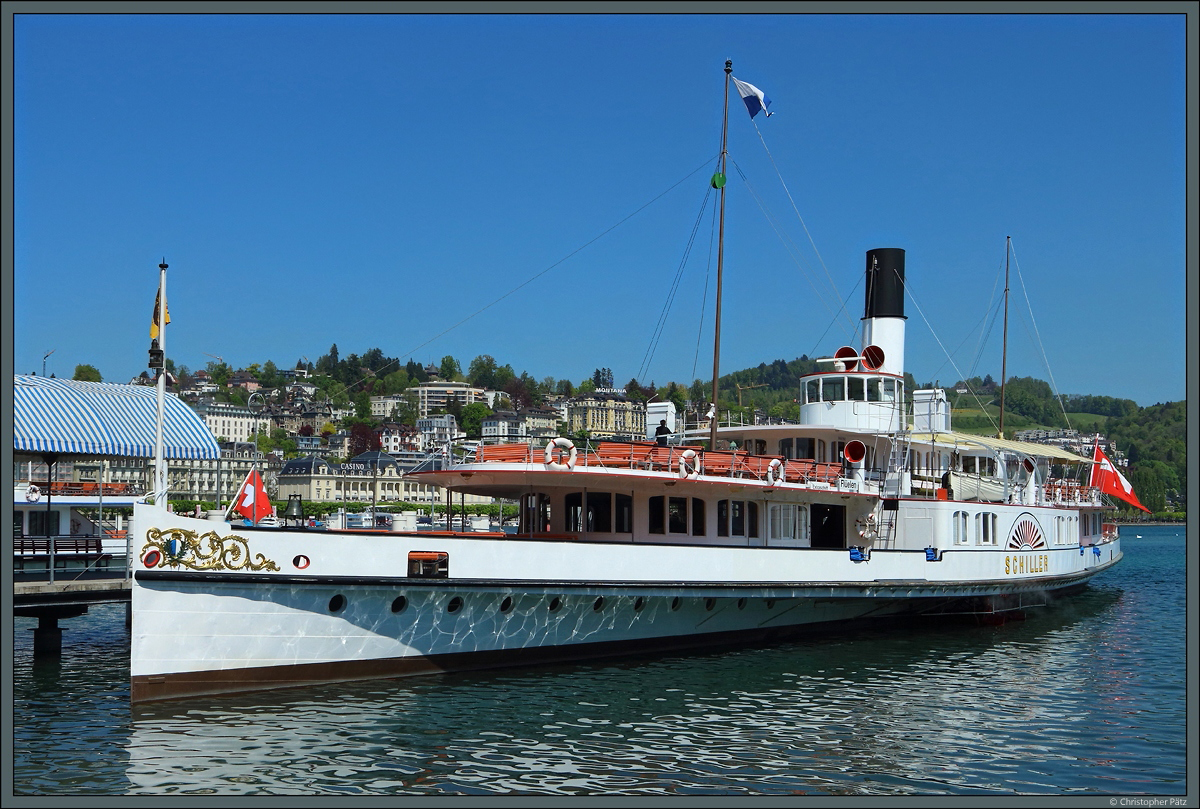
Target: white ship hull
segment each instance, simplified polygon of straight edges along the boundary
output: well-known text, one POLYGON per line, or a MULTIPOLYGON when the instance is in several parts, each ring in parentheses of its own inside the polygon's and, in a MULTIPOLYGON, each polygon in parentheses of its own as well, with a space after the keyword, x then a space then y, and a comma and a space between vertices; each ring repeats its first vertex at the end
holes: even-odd
POLYGON ((141 552, 135 564, 131 658, 132 700, 136 701, 431 672, 465 670, 764 640, 844 623, 915 613, 989 610, 1042 602, 1045 595, 1074 589, 1121 558, 1119 540, 1088 548, 943 550, 935 561, 923 550, 873 550, 860 562, 845 549, 734 547, 631 543, 615 547, 611 542, 557 541, 421 534, 354 535, 292 530, 254 530, 197 520, 139 504, 134 527, 141 552), (445 554, 446 577, 409 576, 410 554, 445 554), (178 555, 169 557, 172 538, 178 555))

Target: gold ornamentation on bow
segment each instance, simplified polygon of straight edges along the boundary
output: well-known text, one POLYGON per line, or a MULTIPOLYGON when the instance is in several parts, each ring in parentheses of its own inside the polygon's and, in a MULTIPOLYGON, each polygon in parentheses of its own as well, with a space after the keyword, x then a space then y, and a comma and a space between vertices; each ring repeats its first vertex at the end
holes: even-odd
POLYGON ((220 570, 279 571, 279 566, 273 561, 260 554, 251 557, 248 540, 232 533, 223 537, 211 531, 201 535, 194 531, 172 527, 164 531, 151 527, 147 532, 147 542, 140 555, 143 560, 147 560, 147 552, 153 549, 159 550, 160 556, 156 563, 146 565, 157 568, 182 566, 194 570, 220 570))

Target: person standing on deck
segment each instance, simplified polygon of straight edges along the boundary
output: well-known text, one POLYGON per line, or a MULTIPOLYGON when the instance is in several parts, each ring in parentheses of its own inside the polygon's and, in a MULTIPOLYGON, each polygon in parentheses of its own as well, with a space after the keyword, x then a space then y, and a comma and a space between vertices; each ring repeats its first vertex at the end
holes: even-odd
POLYGON ((666 420, 662 419, 655 432, 656 440, 658 446, 667 446, 668 437, 671 433, 671 429, 667 427, 666 420))

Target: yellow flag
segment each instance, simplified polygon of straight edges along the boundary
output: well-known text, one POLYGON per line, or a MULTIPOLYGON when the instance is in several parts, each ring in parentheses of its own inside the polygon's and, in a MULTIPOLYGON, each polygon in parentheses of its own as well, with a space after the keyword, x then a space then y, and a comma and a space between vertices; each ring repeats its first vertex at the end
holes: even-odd
POLYGON ((168 308, 164 305, 160 305, 161 293, 161 289, 157 295, 150 330, 150 337, 153 339, 159 337, 160 317, 160 310, 165 314, 164 325, 171 322, 168 308))

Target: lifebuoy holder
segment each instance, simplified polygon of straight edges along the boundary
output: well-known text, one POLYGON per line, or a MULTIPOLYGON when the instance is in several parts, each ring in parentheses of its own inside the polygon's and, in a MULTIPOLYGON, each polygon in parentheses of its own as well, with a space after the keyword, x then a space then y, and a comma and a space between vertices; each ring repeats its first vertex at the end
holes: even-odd
POLYGON ((783 462, 777 458, 771 460, 766 471, 766 480, 768 484, 774 486, 785 482, 785 468, 783 462))
POLYGON ((574 466, 577 459, 577 451, 574 445, 569 439, 558 437, 547 444, 544 454, 544 463, 547 468, 554 471, 570 471, 574 466))
POLYGON ((700 463, 696 452, 690 448, 681 453, 677 463, 679 477, 683 479, 693 479, 697 477, 700 471, 700 463))

